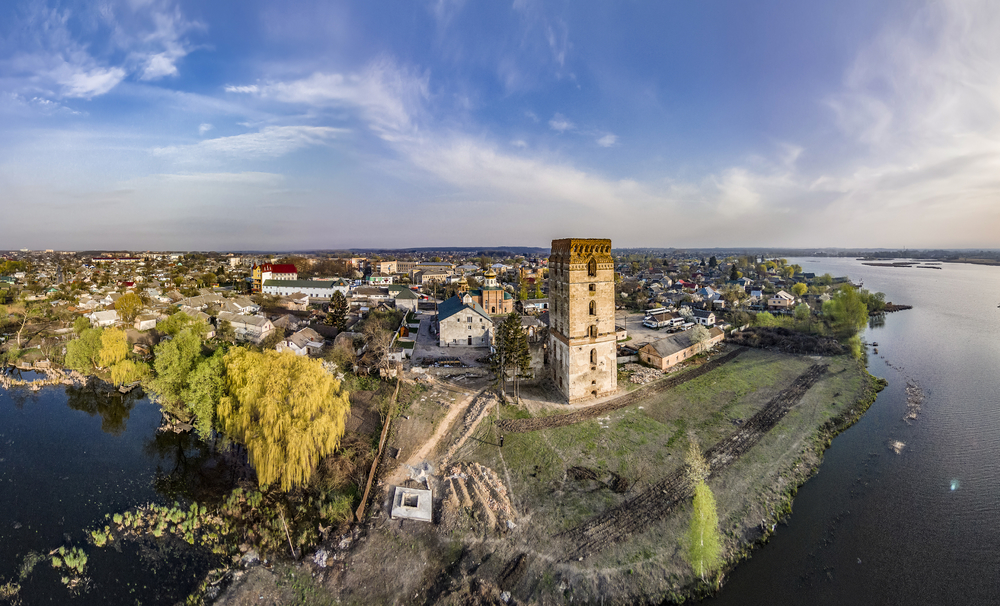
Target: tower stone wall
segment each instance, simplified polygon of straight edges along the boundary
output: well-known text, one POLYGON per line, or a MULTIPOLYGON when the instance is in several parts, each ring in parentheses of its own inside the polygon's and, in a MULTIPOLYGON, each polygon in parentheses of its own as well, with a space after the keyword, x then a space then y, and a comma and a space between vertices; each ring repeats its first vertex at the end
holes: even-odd
POLYGON ((617 391, 616 336, 614 310, 614 267, 610 239, 584 239, 570 238, 553 240, 549 262, 550 338, 549 362, 554 383, 570 403, 611 394, 617 391))

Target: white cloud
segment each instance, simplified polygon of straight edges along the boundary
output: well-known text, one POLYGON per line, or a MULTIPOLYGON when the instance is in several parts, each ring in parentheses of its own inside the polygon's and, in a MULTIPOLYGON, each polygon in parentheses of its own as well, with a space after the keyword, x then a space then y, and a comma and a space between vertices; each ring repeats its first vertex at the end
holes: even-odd
POLYGON ((198 129, 199 135, 203 135, 214 128, 212 124, 207 123, 200 124, 198 129))
POLYGON ((556 113, 552 119, 548 123, 551 129, 560 133, 562 133, 575 128, 574 124, 568 120, 560 113, 556 113))
POLYGON ((157 53, 148 57, 146 66, 142 72, 140 79, 145 80, 155 80, 163 77, 176 75, 178 72, 175 62, 178 57, 173 57, 165 53, 157 53))
POLYGON ((257 159, 276 158, 306 147, 324 145, 341 133, 346 132, 342 129, 327 127, 303 126, 270 126, 258 132, 210 139, 192 145, 163 147, 153 149, 154 154, 171 158, 184 162, 192 162, 224 158, 257 159))
POLYGON ((519 139, 515 140, 512 140, 511 143, 512 146, 523 149, 527 147, 527 143, 523 140, 519 139))
POLYGON ((156 0, 149 2, 130 5, 112 2, 81 6, 79 10, 52 9, 36 4, 24 12, 16 25, 12 45, 19 50, 10 61, 20 73, 16 86, 19 90, 45 93, 52 96, 74 98, 90 98, 108 93, 131 74, 142 80, 155 80, 178 74, 177 62, 190 52, 191 47, 186 37, 189 32, 203 27, 198 23, 186 20, 171 0, 156 0), (100 46, 91 40, 101 40, 100 46))
POLYGON ((315 73, 307 78, 286 82, 273 82, 258 87, 254 85, 244 87, 228 86, 227 91, 254 94, 288 103, 320 107, 350 107, 359 109, 371 128, 385 139, 394 139, 411 132, 416 128, 415 122, 422 110, 423 102, 429 97, 428 86, 428 76, 414 74, 400 68, 391 59, 381 58, 369 64, 361 73, 347 75, 336 73, 315 73))
POLYGON ((257 85, 236 86, 228 85, 224 88, 226 92, 245 94, 254 94, 259 92, 259 89, 257 85))
POLYGON ((68 97, 89 98, 107 93, 124 79, 126 72, 120 68, 97 68, 86 70, 67 64, 53 72, 54 79, 62 86, 62 96, 68 97))
POLYGON ((596 141, 598 145, 605 148, 615 146, 617 143, 618 137, 613 134, 608 134, 601 137, 596 141))

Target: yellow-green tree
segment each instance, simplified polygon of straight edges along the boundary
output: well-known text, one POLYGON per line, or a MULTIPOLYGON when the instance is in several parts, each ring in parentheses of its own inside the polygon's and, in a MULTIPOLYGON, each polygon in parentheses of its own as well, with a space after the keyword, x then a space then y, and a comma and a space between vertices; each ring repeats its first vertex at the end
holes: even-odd
POLYGON ((78 338, 71 341, 66 345, 67 350, 65 361, 67 367, 85 374, 91 372, 98 363, 102 347, 102 329, 88 328, 83 330, 78 338))
POLYGON ((795 296, 802 297, 808 290, 808 286, 804 283, 800 282, 792 285, 792 291, 795 296))
POLYGON ((692 517, 686 541, 687 561, 703 581, 722 564, 722 546, 715 500, 712 492, 705 481, 710 473, 710 467, 704 459, 695 437, 691 436, 686 460, 688 464, 688 477, 693 487, 694 492, 692 517))
POLYGON ((104 330, 101 336, 101 349, 98 357, 98 361, 101 367, 109 368, 127 358, 129 351, 125 330, 114 328, 109 328, 104 330))
POLYGON ((141 362, 125 359, 111 366, 110 371, 112 383, 119 386, 145 380, 150 376, 151 372, 149 365, 141 362))
POLYGON ((136 293, 129 291, 118 298, 114 306, 119 316, 125 323, 129 324, 133 323, 141 310, 143 305, 140 297, 136 293))
POLYGON ((289 490, 294 486, 308 483, 319 461, 337 448, 345 428, 344 421, 350 407, 347 393, 333 376, 324 369, 320 361, 298 356, 290 352, 263 351, 256 352, 243 348, 235 348, 225 356, 227 394, 221 398, 217 412, 218 420, 224 432, 247 447, 261 487, 279 482, 282 490, 289 490))

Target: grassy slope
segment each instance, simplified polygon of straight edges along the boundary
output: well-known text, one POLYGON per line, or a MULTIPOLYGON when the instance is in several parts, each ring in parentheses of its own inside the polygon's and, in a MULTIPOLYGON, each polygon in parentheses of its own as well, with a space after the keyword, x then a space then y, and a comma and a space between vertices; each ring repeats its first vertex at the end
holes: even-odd
MULTIPOLYGON (((817 360, 755 350, 704 376, 607 417, 570 426, 531 433, 506 435, 502 454, 488 428, 483 430, 480 441, 470 441, 457 458, 477 460, 509 478, 516 508, 531 515, 530 544, 537 545, 539 553, 559 558, 559 545, 550 536, 571 527, 608 508, 617 505, 680 465, 687 442, 686 431, 694 430, 705 449, 736 429, 735 420, 748 418, 817 360), (614 472, 635 483, 627 494, 616 494, 598 483, 569 480, 565 470, 572 466, 583 466, 603 472, 614 472)), ((749 454, 709 483, 716 495, 721 526, 727 538, 729 557, 735 557, 756 537, 753 528, 784 513, 790 493, 811 473, 820 458, 814 453, 817 430, 828 421, 845 413, 861 395, 867 383, 861 369, 850 358, 822 358, 831 371, 749 454)), ((531 599, 566 598, 553 580, 565 577, 578 597, 605 595, 657 598, 676 594, 691 582, 690 570, 681 557, 680 538, 687 527, 689 506, 685 506, 647 532, 579 563, 536 565, 515 596, 531 599)), ((507 406, 500 414, 513 417, 526 414, 507 406)))

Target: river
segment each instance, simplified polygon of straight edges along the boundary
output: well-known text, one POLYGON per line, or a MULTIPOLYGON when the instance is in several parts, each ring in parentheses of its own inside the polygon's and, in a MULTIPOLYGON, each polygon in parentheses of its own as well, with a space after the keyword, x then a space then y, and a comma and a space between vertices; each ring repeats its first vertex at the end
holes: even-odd
POLYGON ((914 309, 886 315, 883 324, 866 329, 865 340, 878 343, 878 355, 869 348, 869 372, 890 382, 861 420, 833 441, 816 476, 806 483, 795 498, 792 514, 767 544, 754 552, 750 560, 735 567, 718 597, 705 601, 715 606, 734 604, 1000 604, 1000 317, 1000 267, 942 263, 939 269, 871 267, 849 258, 789 258, 809 272, 849 277, 871 291, 883 291, 893 303, 913 305, 914 309), (907 383, 915 384, 924 396, 917 419, 907 422, 907 383), (888 447, 894 440, 906 444, 898 455, 888 447))
POLYGON ((119 541, 102 549, 87 544, 85 531, 105 524, 105 514, 119 513, 149 502, 168 503, 191 495, 191 489, 203 485, 201 472, 212 450, 193 436, 156 432, 160 419, 159 407, 143 397, 99 394, 86 389, 50 386, 33 393, 26 388, 0 389, 0 585, 13 581, 22 585, 14 604, 91 604, 101 606, 175 604, 193 590, 211 564, 211 559, 176 539, 119 541), (21 579, 19 572, 30 553, 48 554, 58 546, 83 546, 89 557, 84 576, 87 584, 72 593, 60 582, 65 570, 54 569, 49 560, 39 562, 21 579))

